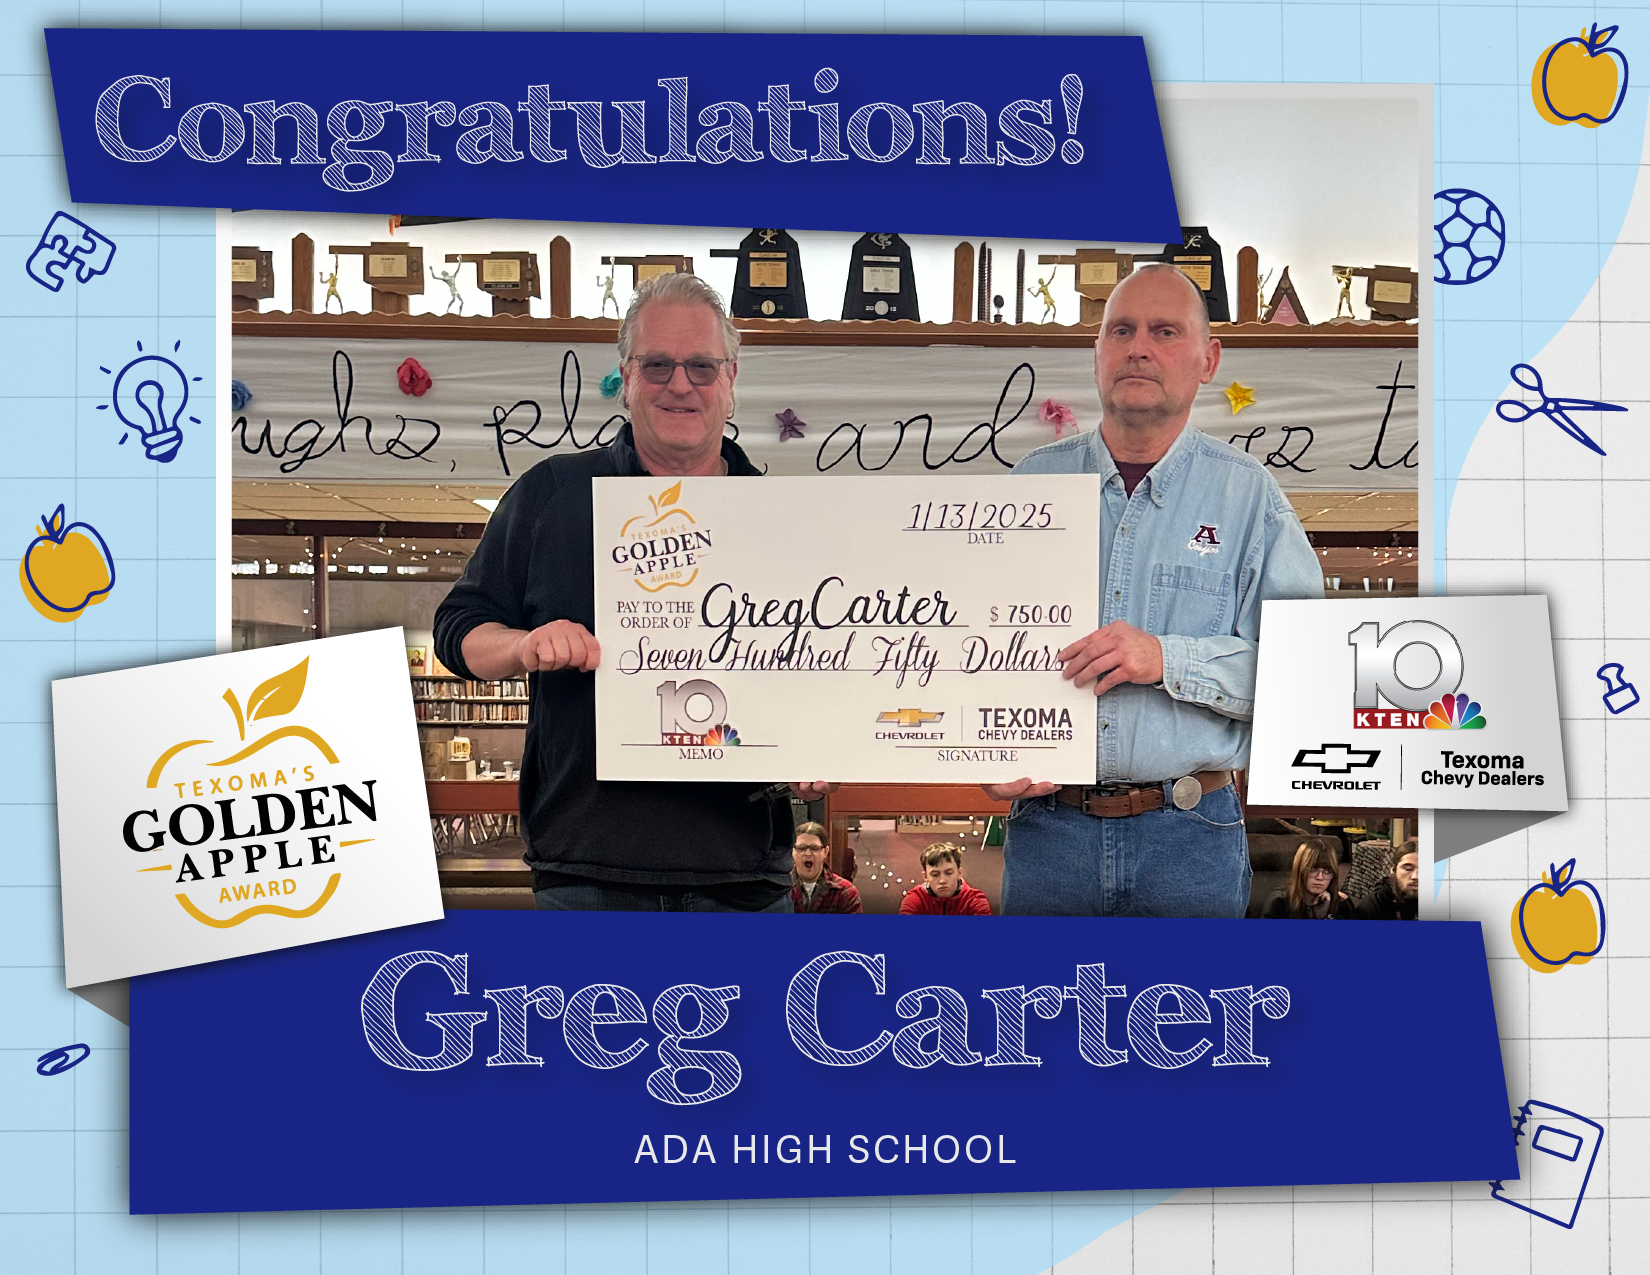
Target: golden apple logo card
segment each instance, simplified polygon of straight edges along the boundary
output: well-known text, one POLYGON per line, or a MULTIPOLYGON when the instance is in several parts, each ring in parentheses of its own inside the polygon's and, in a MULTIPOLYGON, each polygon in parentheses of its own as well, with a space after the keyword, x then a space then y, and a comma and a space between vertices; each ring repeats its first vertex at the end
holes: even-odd
POLYGON ((53 695, 66 983, 72 987, 438 919, 443 914, 402 631, 386 630, 55 681, 53 695))

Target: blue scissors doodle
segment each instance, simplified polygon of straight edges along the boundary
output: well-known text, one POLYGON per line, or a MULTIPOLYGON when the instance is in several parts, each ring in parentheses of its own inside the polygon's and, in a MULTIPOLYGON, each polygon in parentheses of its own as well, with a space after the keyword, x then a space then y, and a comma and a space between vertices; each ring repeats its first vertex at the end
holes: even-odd
POLYGON ((1538 414, 1545 415, 1564 432, 1600 456, 1607 454, 1568 414, 1570 410, 1593 411, 1626 411, 1626 407, 1598 401, 1550 397, 1546 394, 1540 373, 1530 364, 1521 363, 1510 368, 1510 376, 1519 386, 1541 396, 1540 405, 1531 406, 1518 400, 1500 400, 1496 406, 1497 416, 1511 423, 1521 423, 1538 414))

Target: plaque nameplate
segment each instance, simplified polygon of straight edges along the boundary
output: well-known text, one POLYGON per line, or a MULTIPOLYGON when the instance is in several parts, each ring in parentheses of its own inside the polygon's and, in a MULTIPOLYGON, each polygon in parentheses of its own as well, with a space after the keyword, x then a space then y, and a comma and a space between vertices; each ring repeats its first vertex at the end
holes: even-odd
POLYGON ((1209 257, 1175 257, 1173 264, 1184 273, 1206 294, 1212 286, 1212 263, 1209 257))

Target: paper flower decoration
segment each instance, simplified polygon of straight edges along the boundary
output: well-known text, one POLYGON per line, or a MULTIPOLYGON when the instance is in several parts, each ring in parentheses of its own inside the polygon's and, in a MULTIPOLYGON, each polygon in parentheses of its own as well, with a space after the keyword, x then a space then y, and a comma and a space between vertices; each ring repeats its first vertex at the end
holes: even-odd
POLYGON ((433 384, 432 378, 417 360, 409 357, 401 363, 397 371, 397 378, 402 393, 416 397, 420 397, 427 393, 433 384))
POLYGON ((1073 430, 1079 428, 1075 414, 1070 408, 1049 398, 1041 404, 1038 410, 1038 419, 1045 423, 1053 424, 1055 428, 1055 437, 1058 441, 1068 429, 1073 430))
POLYGON ((804 438, 803 430, 807 423, 799 419, 791 408, 787 408, 782 412, 775 415, 780 424, 780 442, 787 441, 794 438, 799 439, 804 438))
POLYGON ((603 398, 611 399, 617 397, 622 387, 622 377, 620 368, 616 367, 604 377, 600 384, 600 392, 603 398))
POLYGON ((1256 402, 1254 388, 1244 386, 1235 381, 1223 391, 1230 403, 1232 415, 1235 415, 1245 408, 1252 405, 1256 402))
POLYGON ((231 380, 231 398, 232 410, 237 412, 241 411, 253 396, 245 383, 239 380, 231 380))

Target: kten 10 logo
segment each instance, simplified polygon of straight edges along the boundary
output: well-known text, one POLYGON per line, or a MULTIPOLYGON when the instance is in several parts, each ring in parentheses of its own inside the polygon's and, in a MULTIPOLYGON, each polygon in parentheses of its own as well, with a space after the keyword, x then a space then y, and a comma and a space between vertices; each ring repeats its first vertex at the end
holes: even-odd
POLYGON ((1354 649, 1354 728, 1479 729, 1486 724, 1478 703, 1457 692, 1464 675, 1464 660, 1459 643, 1450 631, 1432 621, 1414 620, 1391 626, 1383 636, 1376 621, 1364 622, 1348 634, 1348 642, 1354 649), (1436 664, 1436 671, 1426 683, 1414 686, 1399 677, 1399 660, 1410 647, 1424 647, 1432 659, 1418 653, 1404 663, 1411 676, 1422 676, 1436 664))

